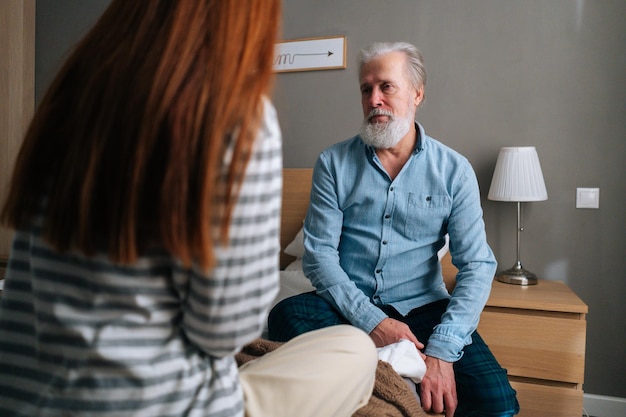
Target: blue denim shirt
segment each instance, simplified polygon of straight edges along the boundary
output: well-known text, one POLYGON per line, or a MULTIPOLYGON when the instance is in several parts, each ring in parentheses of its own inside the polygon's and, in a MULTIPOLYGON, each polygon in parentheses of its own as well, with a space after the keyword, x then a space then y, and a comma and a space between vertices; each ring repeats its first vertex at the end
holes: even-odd
POLYGON ((478 184, 474 171, 466 158, 425 134, 421 125, 417 124, 418 140, 414 152, 394 181, 387 175, 373 148, 364 144, 359 135, 332 146, 321 153, 314 167, 310 204, 304 226, 304 272, 316 288, 318 294, 335 306, 352 324, 369 333, 387 316, 378 306, 391 305, 404 316, 416 308, 440 299, 451 298, 447 310, 426 345, 425 354, 450 362, 458 361, 465 345, 471 343, 471 334, 477 327, 480 314, 487 300, 496 268, 495 258, 486 240, 478 184), (451 296, 446 291, 437 254, 444 244, 448 233, 453 264, 459 269, 456 286, 451 296))

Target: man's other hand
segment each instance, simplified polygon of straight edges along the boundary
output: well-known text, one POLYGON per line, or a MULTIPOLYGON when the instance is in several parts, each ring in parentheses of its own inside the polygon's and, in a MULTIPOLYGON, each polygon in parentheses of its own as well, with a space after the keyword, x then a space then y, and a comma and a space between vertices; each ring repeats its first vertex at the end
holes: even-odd
POLYGON ((453 417, 458 403, 456 390, 455 377, 452 363, 441 360, 433 357, 427 356, 425 361, 427 370, 420 385, 420 394, 422 406, 426 411, 441 413, 445 411, 445 417, 453 417))

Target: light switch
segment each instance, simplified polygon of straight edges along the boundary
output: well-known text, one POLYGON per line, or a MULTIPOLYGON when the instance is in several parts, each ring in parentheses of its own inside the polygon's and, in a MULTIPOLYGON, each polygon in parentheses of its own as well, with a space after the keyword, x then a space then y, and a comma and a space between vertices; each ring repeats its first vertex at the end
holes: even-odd
POLYGON ((580 208, 599 209, 599 196, 600 192, 599 188, 577 188, 576 204, 576 208, 580 208))

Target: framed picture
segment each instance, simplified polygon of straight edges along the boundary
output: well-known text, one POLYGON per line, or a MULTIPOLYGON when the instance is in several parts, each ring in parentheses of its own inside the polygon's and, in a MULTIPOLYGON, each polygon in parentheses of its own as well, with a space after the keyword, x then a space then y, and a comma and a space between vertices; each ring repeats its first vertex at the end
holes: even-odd
POLYGON ((346 68, 346 36, 332 36, 334 37, 312 38, 308 38, 283 41, 276 44, 273 68, 275 72, 285 72, 318 70, 341 69, 346 68))

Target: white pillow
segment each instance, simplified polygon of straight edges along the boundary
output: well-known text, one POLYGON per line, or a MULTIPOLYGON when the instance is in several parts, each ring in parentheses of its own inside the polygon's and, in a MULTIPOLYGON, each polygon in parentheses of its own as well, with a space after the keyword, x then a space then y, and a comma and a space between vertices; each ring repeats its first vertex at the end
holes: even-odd
POLYGON ((303 262, 301 258, 299 258, 297 259, 286 266, 284 270, 287 271, 303 271, 303 267, 302 264, 303 262))
POLYGON ((303 227, 299 231, 293 240, 285 247, 284 252, 285 254, 293 256, 299 259, 303 257, 304 253, 303 234, 303 227))
POLYGON ((308 278, 307 279, 302 270, 291 269, 293 270, 286 270, 280 271, 280 289, 273 303, 272 307, 282 300, 291 296, 307 292, 314 291, 315 289, 308 278))
POLYGON ((440 262, 442 259, 448 251, 449 249, 449 236, 447 233, 445 236, 445 243, 443 247, 438 251, 438 258, 440 262))

